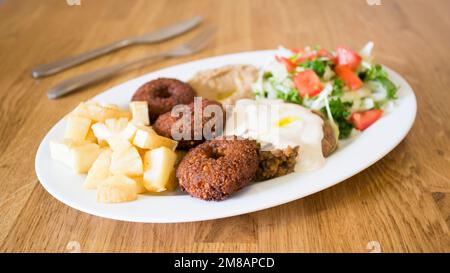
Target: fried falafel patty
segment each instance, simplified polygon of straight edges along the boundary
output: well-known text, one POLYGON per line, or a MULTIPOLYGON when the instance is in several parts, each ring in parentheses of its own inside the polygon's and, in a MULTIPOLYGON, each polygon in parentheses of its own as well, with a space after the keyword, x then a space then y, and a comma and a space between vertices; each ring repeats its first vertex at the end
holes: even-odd
MULTIPOLYGON (((202 99, 201 104, 201 112, 198 118, 201 122, 200 126, 195 126, 194 112, 195 102, 193 102, 188 105, 189 111, 188 123, 190 128, 190 132, 187 137, 189 139, 174 139, 172 133, 172 129, 175 125, 183 116, 173 116, 171 112, 160 115, 152 126, 156 133, 162 136, 173 139, 178 141, 177 149, 186 150, 192 148, 203 142, 207 139, 211 140, 217 136, 221 135, 226 121, 226 117, 222 105, 218 102, 206 99, 202 99), (213 105, 217 106, 216 110, 218 110, 218 115, 214 112, 209 115, 205 109, 209 106, 213 106, 213 105), (211 135, 205 136, 203 128, 208 124, 211 124, 211 135), (195 136, 200 136, 202 139, 195 139, 195 136), (216 122, 216 119, 221 119, 221 122, 216 122), (215 125, 219 125, 217 129, 215 125)), ((177 128, 180 133, 184 130, 184 123, 177 128)))
POLYGON ((219 201, 224 199, 245 186, 254 179, 259 166, 258 153, 258 145, 256 141, 244 139, 239 139, 236 137, 222 137, 208 141, 190 150, 182 160, 177 168, 176 175, 179 180, 180 188, 193 196, 205 200, 212 200, 219 201))
POLYGON ((278 149, 267 151, 259 150, 259 167, 256 176, 256 181, 262 181, 286 175, 294 171, 297 162, 297 158, 299 151, 299 146, 293 147, 288 146, 287 148, 283 149, 278 149))
POLYGON ((148 105, 149 116, 152 123, 155 121, 159 115, 169 112, 175 105, 182 104, 187 104, 191 103, 196 95, 196 92, 191 88, 189 84, 183 82, 176 79, 168 78, 160 78, 146 83, 139 88, 134 94, 131 101, 146 101, 148 105))

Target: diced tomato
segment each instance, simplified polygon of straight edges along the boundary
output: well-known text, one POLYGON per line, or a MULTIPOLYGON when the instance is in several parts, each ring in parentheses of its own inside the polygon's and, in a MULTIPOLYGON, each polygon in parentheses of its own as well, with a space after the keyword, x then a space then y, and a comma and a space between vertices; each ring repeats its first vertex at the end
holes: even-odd
POLYGON ((302 63, 307 60, 312 60, 316 58, 317 57, 317 53, 316 51, 312 51, 310 52, 305 52, 300 55, 295 61, 295 62, 297 65, 302 63))
POLYGON ((363 82, 359 77, 351 68, 349 65, 340 65, 335 67, 335 71, 339 78, 343 80, 350 90, 355 90, 360 88, 363 86, 363 82))
POLYGON ((336 65, 349 65, 352 70, 356 70, 361 62, 362 58, 358 54, 347 47, 341 46, 336 48, 336 65))
POLYGON ((304 52, 303 50, 299 55, 299 56, 295 61, 295 62, 297 65, 302 63, 307 60, 313 60, 317 58, 318 57, 326 57, 333 61, 334 62, 335 57, 328 51, 325 49, 321 49, 317 51, 304 52))
POLYGON ((330 59, 330 60, 334 60, 336 58, 327 50, 322 48, 317 51, 317 55, 320 57, 326 57, 330 59))
POLYGON ((304 49, 300 48, 291 48, 291 51, 296 54, 303 54, 304 53, 304 49))
POLYGON ((294 76, 294 82, 297 89, 301 97, 305 97, 307 95, 311 97, 316 95, 320 93, 323 89, 323 85, 320 81, 320 79, 313 70, 306 70, 304 71, 299 73, 294 76))
POLYGON ((288 72, 294 72, 295 70, 296 65, 290 59, 283 57, 275 56, 276 60, 281 63, 284 64, 288 72))
POLYGON ((362 131, 369 127, 381 117, 383 113, 383 110, 377 109, 372 109, 374 110, 369 110, 362 112, 358 112, 354 113, 350 116, 350 120, 354 125, 356 129, 362 131))
POLYGON ((300 56, 296 59, 295 60, 295 64, 298 65, 302 63, 308 59, 308 58, 304 56, 300 56))

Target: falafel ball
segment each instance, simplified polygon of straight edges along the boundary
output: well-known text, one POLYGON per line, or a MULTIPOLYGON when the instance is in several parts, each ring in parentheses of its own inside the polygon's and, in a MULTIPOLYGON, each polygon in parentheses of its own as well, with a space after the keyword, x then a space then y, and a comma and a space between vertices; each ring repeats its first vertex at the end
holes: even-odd
POLYGON ((170 78, 160 78, 148 82, 141 86, 134 94, 131 101, 146 101, 148 105, 149 117, 151 122, 155 121, 159 115, 169 112, 175 105, 182 104, 187 104, 191 103, 196 95, 196 93, 190 86, 190 85, 179 80, 170 78))
POLYGON ((176 175, 179 180, 180 188, 193 196, 205 200, 212 200, 219 201, 225 199, 245 186, 254 179, 259 166, 258 153, 258 145, 256 141, 244 139, 240 139, 234 137, 221 137, 201 144, 189 151, 180 163, 176 171, 176 175))
POLYGON ((262 181, 286 175, 294 171, 297 163, 297 159, 299 152, 299 146, 293 147, 289 146, 284 149, 276 149, 267 151, 261 150, 259 152, 259 167, 258 171, 256 175, 256 181, 262 181))
POLYGON ((212 139, 221 134, 225 125, 226 117, 222 105, 218 102, 205 99, 201 99, 201 112, 196 114, 194 111, 195 109, 195 101, 186 106, 189 112, 187 122, 189 126, 190 133, 186 134, 186 139, 174 139, 171 129, 178 125, 177 132, 183 132, 184 124, 181 120, 179 125, 177 122, 184 116, 172 116, 171 111, 159 116, 152 126, 156 133, 165 137, 173 139, 178 141, 177 149, 186 150, 196 146, 208 139, 212 139), (218 111, 210 113, 210 112, 206 110, 208 106, 213 106, 213 105, 221 108, 214 108, 218 111), (206 130, 212 133, 209 135, 205 135, 204 129, 207 124, 211 126, 211 130, 206 130), (196 127, 194 115, 198 120, 199 122, 196 127), (220 118, 222 122, 215 122, 220 118))

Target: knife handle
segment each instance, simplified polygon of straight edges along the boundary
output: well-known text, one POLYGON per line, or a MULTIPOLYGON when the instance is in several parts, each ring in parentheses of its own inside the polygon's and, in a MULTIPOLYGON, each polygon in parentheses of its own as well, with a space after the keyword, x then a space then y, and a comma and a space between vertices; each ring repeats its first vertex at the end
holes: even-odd
POLYGON ((47 95, 49 99, 55 99, 79 89, 82 87, 92 84, 111 77, 115 75, 120 72, 138 65, 152 61, 157 61, 171 56, 164 53, 160 54, 155 54, 151 55, 125 63, 112 66, 106 68, 100 69, 67 79, 53 87, 48 91, 47 95))
POLYGON ((49 63, 38 66, 32 69, 32 74, 33 78, 37 78, 45 76, 49 76, 74 66, 95 58, 130 45, 134 44, 135 40, 125 39, 110 44, 103 47, 98 48, 91 51, 67 58, 49 63))

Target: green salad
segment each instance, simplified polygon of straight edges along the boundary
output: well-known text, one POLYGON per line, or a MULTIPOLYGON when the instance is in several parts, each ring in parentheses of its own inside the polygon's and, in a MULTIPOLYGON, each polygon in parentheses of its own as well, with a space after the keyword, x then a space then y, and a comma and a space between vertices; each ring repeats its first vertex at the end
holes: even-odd
POLYGON ((302 105, 310 109, 322 112, 331 122, 334 126, 340 139, 348 138, 354 129, 362 131, 369 127, 383 115, 384 111, 392 109, 398 88, 390 79, 387 72, 381 65, 374 63, 371 54, 374 44, 370 42, 358 53, 345 46, 338 47, 332 52, 318 46, 314 47, 287 49, 281 47, 275 56, 275 60, 263 68, 257 82, 251 87, 258 98, 281 99, 285 101, 302 105))

